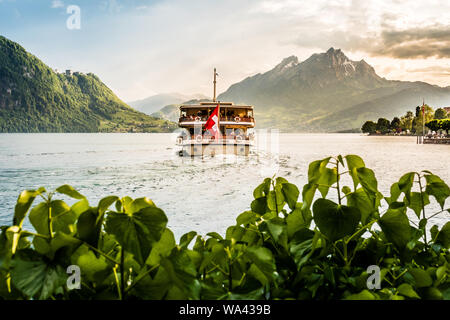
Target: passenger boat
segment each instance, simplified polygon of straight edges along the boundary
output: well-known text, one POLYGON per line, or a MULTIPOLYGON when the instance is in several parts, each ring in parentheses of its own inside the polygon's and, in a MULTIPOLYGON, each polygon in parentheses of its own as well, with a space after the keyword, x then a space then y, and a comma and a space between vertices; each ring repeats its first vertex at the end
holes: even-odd
POLYGON ((254 129, 255 125, 253 107, 249 105, 235 105, 231 102, 224 102, 216 101, 216 69, 214 69, 214 89, 213 100, 209 102, 202 102, 198 104, 187 104, 179 106, 180 116, 178 124, 183 130, 181 134, 177 137, 177 144, 181 146, 180 155, 185 156, 213 156, 217 154, 230 154, 247 156, 249 153, 254 141, 254 129))

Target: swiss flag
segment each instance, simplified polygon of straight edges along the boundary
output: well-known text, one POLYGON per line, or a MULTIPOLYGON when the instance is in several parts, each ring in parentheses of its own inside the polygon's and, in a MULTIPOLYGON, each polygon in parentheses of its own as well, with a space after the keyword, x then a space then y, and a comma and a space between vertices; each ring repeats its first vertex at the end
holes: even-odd
POLYGON ((208 131, 217 139, 219 138, 220 132, 218 127, 219 121, 219 116, 218 114, 219 110, 219 106, 218 104, 216 108, 215 108, 206 122, 205 127, 206 130, 210 130, 208 131))

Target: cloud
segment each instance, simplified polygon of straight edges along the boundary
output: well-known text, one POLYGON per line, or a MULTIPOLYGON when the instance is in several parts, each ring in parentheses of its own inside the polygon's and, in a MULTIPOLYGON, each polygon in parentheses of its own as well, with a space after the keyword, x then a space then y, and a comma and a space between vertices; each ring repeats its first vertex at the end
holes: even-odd
POLYGON ((423 73, 430 74, 438 76, 449 76, 450 74, 450 66, 444 66, 435 65, 426 67, 418 68, 412 68, 407 70, 408 72, 419 73, 423 73))
POLYGON ((371 48, 371 53, 395 58, 406 59, 413 59, 433 57, 442 58, 450 58, 450 26, 438 25, 432 27, 420 28, 413 28, 399 31, 395 30, 383 30, 377 45, 371 48))
POLYGON ((110 14, 117 14, 121 12, 124 7, 124 6, 119 3, 119 1, 115 0, 105 0, 100 3, 100 9, 109 13, 110 14))
POLYGON ((51 8, 60 8, 64 7, 64 5, 63 1, 59 0, 53 0, 51 6, 51 8))

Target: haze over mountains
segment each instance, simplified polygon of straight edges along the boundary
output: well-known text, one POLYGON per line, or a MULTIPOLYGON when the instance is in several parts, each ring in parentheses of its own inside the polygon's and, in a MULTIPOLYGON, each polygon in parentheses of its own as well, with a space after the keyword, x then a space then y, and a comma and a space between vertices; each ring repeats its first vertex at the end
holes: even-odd
POLYGON ((365 120, 375 120, 379 117, 390 118, 404 114, 408 110, 413 110, 418 105, 422 103, 422 97, 429 106, 438 107, 450 105, 450 87, 444 88, 422 82, 412 82, 388 80, 377 75, 373 67, 364 61, 352 61, 339 49, 330 48, 326 53, 314 54, 303 62, 299 62, 297 57, 293 56, 286 58, 271 70, 267 72, 249 77, 238 83, 232 85, 223 93, 218 96, 218 100, 255 105, 256 125, 261 128, 278 128, 284 131, 307 131, 326 132, 360 128, 365 120))
POLYGON ((131 107, 146 114, 150 115, 155 112, 159 111, 163 107, 169 105, 174 105, 183 103, 190 100, 199 99, 207 99, 207 97, 201 94, 187 95, 179 93, 164 93, 162 94, 157 94, 141 100, 133 101, 128 103, 131 107))

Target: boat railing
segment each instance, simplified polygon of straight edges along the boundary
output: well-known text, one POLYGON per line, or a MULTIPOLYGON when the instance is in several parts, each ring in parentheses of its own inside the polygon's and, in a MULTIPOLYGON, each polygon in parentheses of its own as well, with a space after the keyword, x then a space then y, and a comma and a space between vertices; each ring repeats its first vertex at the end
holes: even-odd
MULTIPOLYGON (((254 123, 254 119, 253 117, 249 117, 229 116, 221 116, 219 121, 227 121, 239 123, 240 122, 249 122, 254 123)), ((184 116, 179 118, 179 122, 195 122, 206 121, 210 117, 208 116, 184 116)))
POLYGON ((194 141, 199 142, 213 142, 217 141, 226 142, 233 142, 248 141, 253 139, 250 135, 234 135, 222 136, 216 140, 214 136, 207 135, 203 135, 203 136, 199 134, 200 135, 182 136, 179 137, 180 141, 178 142, 190 142, 194 141))

